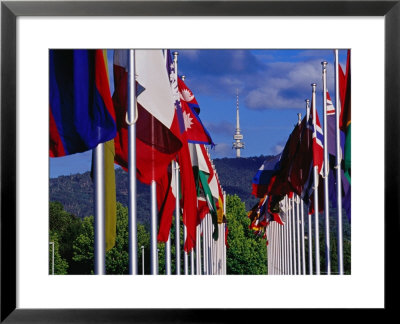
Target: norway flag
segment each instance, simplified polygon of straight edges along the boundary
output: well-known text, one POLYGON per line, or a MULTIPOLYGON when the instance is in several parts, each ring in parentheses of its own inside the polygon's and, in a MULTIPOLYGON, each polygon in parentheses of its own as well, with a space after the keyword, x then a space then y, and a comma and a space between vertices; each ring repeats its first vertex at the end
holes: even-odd
POLYGON ((86 151, 94 148, 100 143, 107 142, 115 137, 116 133, 115 115, 110 93, 105 63, 102 50, 50 50, 49 57, 50 101, 50 149, 49 153, 51 157, 58 157, 86 151))
MULTIPOLYGON (((313 123, 313 134, 312 138, 313 144, 312 142, 313 148, 313 167, 317 166, 317 173, 320 174, 322 173, 322 169, 324 156, 323 151, 323 133, 319 119, 317 111, 316 110, 315 123, 314 125, 313 123)), ((312 110, 310 114, 310 115, 312 119, 312 110)))

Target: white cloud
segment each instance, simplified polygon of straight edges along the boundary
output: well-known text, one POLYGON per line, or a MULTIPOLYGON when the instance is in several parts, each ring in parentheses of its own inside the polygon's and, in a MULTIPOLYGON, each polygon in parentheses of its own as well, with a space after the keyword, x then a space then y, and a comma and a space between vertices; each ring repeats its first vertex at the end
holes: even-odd
POLYGON ((214 149, 210 150, 212 156, 217 158, 226 157, 233 157, 234 155, 234 151, 232 148, 232 144, 224 143, 219 143, 217 144, 216 144, 214 149))

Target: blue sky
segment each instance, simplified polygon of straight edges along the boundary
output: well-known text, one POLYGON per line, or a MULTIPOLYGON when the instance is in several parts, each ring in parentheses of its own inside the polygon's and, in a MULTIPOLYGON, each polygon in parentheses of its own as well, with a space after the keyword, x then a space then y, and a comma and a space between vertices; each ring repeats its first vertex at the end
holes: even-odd
MULTIPOLYGON (((334 50, 244 50, 240 49, 234 50, 190 50, 172 49, 179 52, 178 59, 178 73, 186 77, 185 82, 195 95, 201 109, 200 117, 216 145, 214 149, 210 150, 212 158, 235 157, 235 152, 232 148, 233 136, 236 125, 236 88, 239 92, 240 127, 244 136, 245 149, 241 151, 241 156, 245 157, 276 154, 281 152, 298 118, 297 113, 305 114, 305 99, 311 99, 311 83, 317 83, 317 108, 322 124, 322 61, 327 61, 327 83, 334 105, 334 50)), ((91 151, 60 158, 50 158, 50 178, 89 171, 91 163, 91 151)), ((113 92, 113 81, 112 72, 113 50, 109 50, 108 55, 111 90, 113 92)), ((346 50, 339 50, 339 61, 345 71, 346 50)))

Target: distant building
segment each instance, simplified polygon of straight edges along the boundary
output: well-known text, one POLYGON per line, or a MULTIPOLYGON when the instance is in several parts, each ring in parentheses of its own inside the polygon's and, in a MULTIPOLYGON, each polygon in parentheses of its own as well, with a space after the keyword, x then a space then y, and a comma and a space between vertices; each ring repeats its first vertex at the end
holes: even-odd
POLYGON ((236 117, 236 129, 235 133, 233 137, 234 140, 232 148, 235 149, 236 149, 236 157, 239 158, 240 156, 240 150, 245 148, 244 147, 243 136, 240 131, 239 114, 239 108, 238 89, 237 92, 237 98, 236 117))

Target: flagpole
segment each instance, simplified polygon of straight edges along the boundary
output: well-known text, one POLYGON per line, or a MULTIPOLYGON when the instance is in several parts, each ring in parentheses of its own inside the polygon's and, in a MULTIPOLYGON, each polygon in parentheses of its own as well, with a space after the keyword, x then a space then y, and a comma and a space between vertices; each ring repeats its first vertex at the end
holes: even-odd
POLYGON ((284 255, 284 274, 287 275, 288 273, 288 254, 287 235, 288 221, 287 212, 286 195, 283 200, 284 200, 285 219, 285 224, 283 229, 284 229, 283 233, 283 237, 284 255))
POLYGON ((207 260, 208 256, 207 249, 207 230, 206 228, 207 216, 206 214, 201 223, 201 225, 203 236, 203 271, 204 275, 208 275, 208 264, 207 260))
POLYGON ((165 261, 166 275, 171 275, 171 243, 170 232, 168 238, 168 239, 165 245, 165 261))
POLYGON ((194 275, 195 273, 195 261, 194 248, 193 248, 190 253, 191 259, 191 275, 194 275))
MULTIPOLYGON (((311 276, 313 273, 312 254, 312 218, 310 213, 309 212, 309 206, 307 203, 308 226, 308 245, 309 273, 311 276)), ((309 121, 310 113, 310 100, 308 99, 306 99, 306 111, 307 121, 309 121)))
POLYGON ((336 120, 336 158, 337 186, 337 219, 338 223, 337 236, 338 267, 339 275, 343 275, 343 249, 342 226, 342 211, 341 172, 341 161, 342 159, 340 147, 341 147, 340 138, 340 133, 339 122, 341 111, 341 103, 339 93, 339 66, 338 49, 335 49, 335 94, 336 110, 335 114, 336 120))
POLYGON ((157 212, 156 189, 156 182, 152 179, 151 186, 151 210, 150 235, 150 254, 151 270, 151 274, 153 275, 157 275, 158 273, 158 266, 157 232, 157 212))
MULTIPOLYGON (((174 55, 174 59, 175 71, 176 80, 178 80, 178 52, 174 52, 173 55, 174 55)), ((184 274, 187 275, 188 275, 188 251, 187 253, 184 249, 184 274)), ((183 224, 183 244, 184 246, 187 239, 187 230, 185 224, 183 224)), ((179 198, 179 196, 177 196, 177 201, 179 198)))
POLYGON ((209 273, 210 275, 214 275, 213 268, 213 262, 212 257, 213 259, 212 242, 213 238, 212 237, 213 230, 212 215, 210 214, 208 214, 208 240, 209 258, 209 273))
POLYGON ((286 194, 286 199, 288 215, 288 244, 289 268, 289 274, 292 275, 294 274, 293 267, 293 253, 292 234, 292 222, 291 215, 292 213, 291 208, 290 199, 286 194))
POLYGON ((292 233, 293 235, 292 240, 293 248, 293 264, 294 274, 296 275, 298 274, 297 263, 297 250, 296 231, 296 216, 295 209, 294 194, 292 198, 291 197, 292 211, 292 233))
POLYGON ((328 175, 329 171, 328 167, 329 159, 328 161, 327 127, 327 66, 328 62, 324 61, 322 62, 323 82, 323 94, 324 128, 324 203, 325 225, 325 239, 326 261, 326 270, 328 276, 331 272, 330 255, 330 248, 329 215, 329 188, 328 175))
POLYGON ((176 254, 175 252, 176 264, 176 275, 180 275, 181 273, 180 242, 180 205, 179 194, 180 196, 179 187, 179 166, 178 164, 175 160, 173 164, 174 166, 173 170, 174 172, 176 186, 176 190, 175 197, 176 195, 175 217, 175 248, 176 254))
POLYGON ((301 217, 301 229, 302 247, 302 272, 303 270, 302 274, 305 275, 306 273, 306 267, 305 248, 305 243, 304 224, 304 204, 302 199, 300 199, 301 217))
POLYGON ((144 246, 141 246, 142 258, 142 274, 143 276, 145 271, 144 268, 145 270, 144 259, 144 246))
POLYGON ((297 236, 296 234, 297 240, 297 268, 298 274, 301 274, 301 247, 300 228, 300 210, 299 205, 300 203, 299 198, 297 194, 295 194, 294 199, 295 197, 296 211, 296 225, 297 236))
POLYGON ((106 275, 105 254, 105 190, 104 167, 104 143, 100 143, 94 150, 94 194, 95 198, 94 223, 94 274, 99 275, 106 275))
MULTIPOLYGON (((168 235, 168 239, 165 244, 165 269, 166 275, 171 275, 171 230, 170 228, 168 235)), ((168 52, 167 50, 163 50, 165 62, 166 66, 168 63, 168 58, 167 54, 168 52)), ((171 170, 173 170, 174 164, 173 166, 173 161, 171 164, 171 170)), ((171 178, 173 176, 172 174, 171 178)))
POLYGON ((284 252, 283 235, 283 226, 279 224, 279 228, 280 242, 280 258, 281 260, 280 265, 281 269, 280 274, 283 275, 284 273, 284 252))
MULTIPOLYGON (((179 275, 181 274, 181 264, 180 237, 180 200, 179 183, 180 185, 179 178, 180 175, 179 170, 179 165, 175 160, 174 162, 174 171, 176 183, 176 193, 175 222, 175 235, 176 263, 176 274, 179 275)), ((177 81, 178 75, 178 61, 177 63, 178 52, 173 53, 174 57, 175 75, 177 81)))
POLYGON ((133 275, 137 275, 138 271, 137 252, 138 254, 137 239, 137 227, 136 204, 136 126, 135 121, 137 117, 136 114, 136 93, 135 70, 135 50, 131 49, 129 51, 128 91, 128 115, 129 123, 127 120, 128 128, 128 203, 128 217, 129 249, 129 274, 133 275))
POLYGON ((201 241, 200 228, 200 224, 196 226, 196 275, 201 275, 201 241))
MULTIPOLYGON (((319 217, 318 194, 318 178, 319 176, 318 171, 318 167, 314 165, 314 180, 313 178, 314 184, 314 212, 315 234, 315 254, 316 274, 320 276, 320 260, 319 237, 319 217)), ((313 137, 316 136, 316 85, 314 82, 312 85, 312 103, 313 125, 313 137)))

